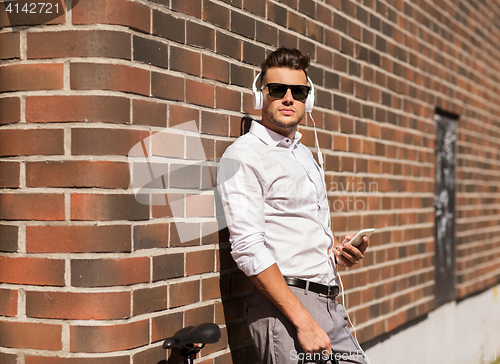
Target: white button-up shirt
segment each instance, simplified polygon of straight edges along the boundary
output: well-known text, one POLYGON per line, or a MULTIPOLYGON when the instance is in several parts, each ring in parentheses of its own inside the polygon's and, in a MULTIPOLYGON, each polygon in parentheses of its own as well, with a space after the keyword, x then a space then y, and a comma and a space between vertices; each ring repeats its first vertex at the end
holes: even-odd
POLYGON ((239 138, 225 151, 218 168, 218 191, 221 198, 228 228, 230 232, 231 254, 240 269, 248 276, 256 275, 276 263, 283 275, 305 279, 324 284, 336 284, 332 249, 334 245, 334 238, 329 226, 329 213, 324 184, 323 171, 316 163, 310 150, 299 142, 301 135, 297 130, 293 141, 253 121, 249 132, 239 138))

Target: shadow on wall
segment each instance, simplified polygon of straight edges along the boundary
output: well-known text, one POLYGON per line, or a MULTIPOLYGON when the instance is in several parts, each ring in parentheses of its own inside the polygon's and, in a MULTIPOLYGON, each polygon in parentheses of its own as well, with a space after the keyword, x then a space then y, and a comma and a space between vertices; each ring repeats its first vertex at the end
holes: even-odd
MULTIPOLYGON (((246 320, 248 301, 254 287, 249 278, 241 271, 237 267, 230 253, 229 238, 229 232, 226 227, 219 232, 219 251, 220 273, 220 289, 222 300, 222 307, 216 307, 215 312, 215 319, 218 324, 225 323, 226 327, 223 331, 222 340, 227 339, 227 344, 231 353, 231 359, 233 364, 242 363, 257 363, 259 360, 251 339, 246 320)), ((241 121, 240 135, 246 134, 249 131, 252 120, 249 116, 244 116, 241 121)), ((223 216, 222 207, 219 196, 216 193, 216 200, 217 216, 223 216)), ((219 226, 226 226, 226 223, 219 226)))
MULTIPOLYGON (((218 234, 220 274, 219 286, 222 302, 215 303, 214 322, 219 325, 226 325, 221 330, 221 338, 219 342, 211 347, 208 344, 206 349, 201 352, 204 357, 214 351, 222 350, 226 348, 230 348, 230 353, 217 357, 224 361, 236 364, 250 364, 259 362, 246 322, 248 301, 254 287, 250 279, 241 271, 237 267, 230 253, 229 234, 225 221, 220 220, 218 234)), ((167 350, 168 359, 155 362, 155 364, 182 364, 184 359, 177 350, 167 350)), ((252 119, 245 115, 241 121, 240 135, 243 135, 249 131, 252 119)), ((222 205, 216 189, 215 191, 216 214, 218 218, 223 216, 222 205)))

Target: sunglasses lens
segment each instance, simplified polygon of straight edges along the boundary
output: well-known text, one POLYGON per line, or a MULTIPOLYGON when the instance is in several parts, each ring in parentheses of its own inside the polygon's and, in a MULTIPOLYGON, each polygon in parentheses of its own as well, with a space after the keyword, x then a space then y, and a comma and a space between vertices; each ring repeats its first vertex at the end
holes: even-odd
POLYGON ((267 84, 269 95, 274 98, 280 99, 284 97, 289 87, 291 89, 292 95, 295 100, 302 101, 306 99, 309 92, 310 88, 309 86, 299 85, 290 85, 274 83, 275 84, 267 84))
POLYGON ((280 99, 284 97, 286 93, 288 88, 287 85, 279 84, 268 84, 269 95, 274 98, 280 99))
POLYGON ((308 88, 305 86, 292 86, 291 89, 293 98, 297 100, 302 101, 306 99, 308 92, 308 88))

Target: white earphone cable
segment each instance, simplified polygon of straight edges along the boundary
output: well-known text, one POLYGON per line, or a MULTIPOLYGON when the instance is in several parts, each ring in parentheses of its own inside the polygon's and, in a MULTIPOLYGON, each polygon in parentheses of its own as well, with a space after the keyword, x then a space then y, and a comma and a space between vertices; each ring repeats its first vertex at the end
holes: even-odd
MULTIPOLYGON (((342 282, 335 258, 334 259, 334 267, 336 275, 339 281, 341 290, 342 304, 345 309, 347 314, 348 320, 354 331, 354 338, 357 344, 368 364, 371 364, 368 357, 361 347, 357 339, 356 329, 350 318, 349 314, 346 307, 343 283, 342 282)), ((328 200, 327 193, 325 176, 324 163, 322 153, 320 149, 316 128, 315 122, 312 116, 311 112, 308 113, 313 123, 314 132, 317 151, 318 161, 323 171, 323 181, 325 189, 325 199, 326 197, 328 200)), ((331 231, 331 223, 329 203, 327 201, 328 209, 328 222, 331 231)))

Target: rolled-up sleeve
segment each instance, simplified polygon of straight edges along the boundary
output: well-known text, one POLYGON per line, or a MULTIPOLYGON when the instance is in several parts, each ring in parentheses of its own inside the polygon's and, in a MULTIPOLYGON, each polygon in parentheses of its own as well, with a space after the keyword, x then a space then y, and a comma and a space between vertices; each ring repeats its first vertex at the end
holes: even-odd
POLYGON ((237 265, 247 276, 257 275, 272 265, 276 262, 265 242, 265 215, 264 211, 266 184, 264 173, 252 149, 248 148, 237 148, 233 145, 227 149, 219 163, 217 177, 217 187, 222 203, 227 224, 230 234, 231 254, 237 265))

